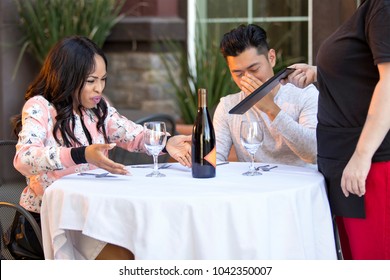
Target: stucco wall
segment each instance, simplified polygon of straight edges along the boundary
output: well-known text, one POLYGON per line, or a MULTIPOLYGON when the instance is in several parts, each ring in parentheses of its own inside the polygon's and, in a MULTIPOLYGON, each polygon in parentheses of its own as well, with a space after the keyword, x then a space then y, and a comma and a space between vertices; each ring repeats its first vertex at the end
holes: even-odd
MULTIPOLYGON (((158 4, 163 0, 149 0, 149 6, 141 11, 154 17, 134 17, 126 18, 116 26, 103 47, 109 60, 109 81, 105 93, 116 107, 131 109, 127 112, 135 112, 127 117, 145 115, 137 111, 159 112, 177 115, 173 94, 169 93, 172 89, 164 78, 166 74, 159 58, 158 40, 163 36, 185 42, 186 34, 185 20, 178 15, 166 12, 167 5, 176 5, 174 9, 169 10, 181 14, 183 10, 183 1, 170 0, 165 2, 166 6, 158 4), (160 17, 161 13, 165 17, 160 17)), ((10 118, 21 111, 24 101, 24 93, 38 72, 40 67, 30 55, 25 55, 15 79, 11 78, 18 56, 21 47, 16 43, 22 35, 18 29, 18 16, 13 0, 0 0, 0 126, 0 139, 10 139, 15 138, 11 131, 10 118)))

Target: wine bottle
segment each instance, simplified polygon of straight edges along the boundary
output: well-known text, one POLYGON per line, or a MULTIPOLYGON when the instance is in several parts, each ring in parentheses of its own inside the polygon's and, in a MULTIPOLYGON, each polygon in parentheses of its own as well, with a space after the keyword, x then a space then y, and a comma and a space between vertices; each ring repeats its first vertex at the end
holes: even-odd
POLYGON ((211 118, 210 117, 207 105, 207 90, 202 88, 198 89, 198 109, 192 133, 192 176, 195 178, 211 178, 216 176, 216 147, 215 134, 211 118))

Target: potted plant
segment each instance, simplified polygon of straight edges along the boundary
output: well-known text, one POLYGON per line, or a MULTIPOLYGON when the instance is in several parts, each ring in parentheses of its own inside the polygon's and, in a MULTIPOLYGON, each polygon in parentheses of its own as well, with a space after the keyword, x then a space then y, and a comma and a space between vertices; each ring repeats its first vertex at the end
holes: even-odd
POLYGON ((33 1, 15 0, 21 24, 20 25, 24 35, 21 41, 22 46, 14 72, 15 76, 23 56, 26 51, 32 54, 38 62, 42 64, 48 52, 53 45, 62 38, 71 35, 81 35, 86 36, 95 42, 101 47, 105 41, 114 25, 125 15, 120 12, 126 0, 87 0, 83 1, 63 0, 37 0, 33 1))

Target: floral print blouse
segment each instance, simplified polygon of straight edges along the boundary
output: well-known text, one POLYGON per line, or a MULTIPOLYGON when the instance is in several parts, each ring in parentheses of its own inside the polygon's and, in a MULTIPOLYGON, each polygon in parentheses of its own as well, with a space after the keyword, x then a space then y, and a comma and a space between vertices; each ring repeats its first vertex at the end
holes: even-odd
MULTIPOLYGON (((95 169, 96 166, 89 164, 75 164, 71 156, 71 148, 65 146, 56 142, 53 133, 53 128, 56 120, 55 118, 57 114, 53 105, 41 96, 35 96, 27 101, 23 107, 22 116, 22 129, 19 135, 14 162, 14 167, 27 178, 27 186, 21 194, 20 204, 29 211, 40 213, 43 192, 57 179, 69 174, 95 169)), ((115 109, 108 104, 108 114, 104 124, 110 144, 116 142, 118 146, 133 152, 146 152, 143 140, 143 126, 137 124, 120 115, 115 109)), ((91 109, 83 109, 82 116, 84 123, 90 134, 94 144, 105 144, 104 137, 96 128, 97 118, 91 109)), ((76 113, 75 116, 75 123, 74 134, 83 146, 89 146, 87 137, 84 132, 80 118, 76 113)), ((62 144, 63 142, 59 132, 58 138, 62 144)))

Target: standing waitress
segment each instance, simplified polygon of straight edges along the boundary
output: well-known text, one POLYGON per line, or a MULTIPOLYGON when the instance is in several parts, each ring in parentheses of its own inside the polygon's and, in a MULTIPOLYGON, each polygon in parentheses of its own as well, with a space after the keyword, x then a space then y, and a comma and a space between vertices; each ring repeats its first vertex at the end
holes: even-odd
POLYGON ((317 57, 317 67, 304 64, 291 65, 296 69, 287 80, 300 88, 318 80, 319 91, 317 136, 318 146, 318 166, 325 178, 329 188, 329 195, 332 211, 336 215, 344 259, 390 259, 390 111, 390 0, 365 0, 350 19, 342 25, 322 44, 317 57))

